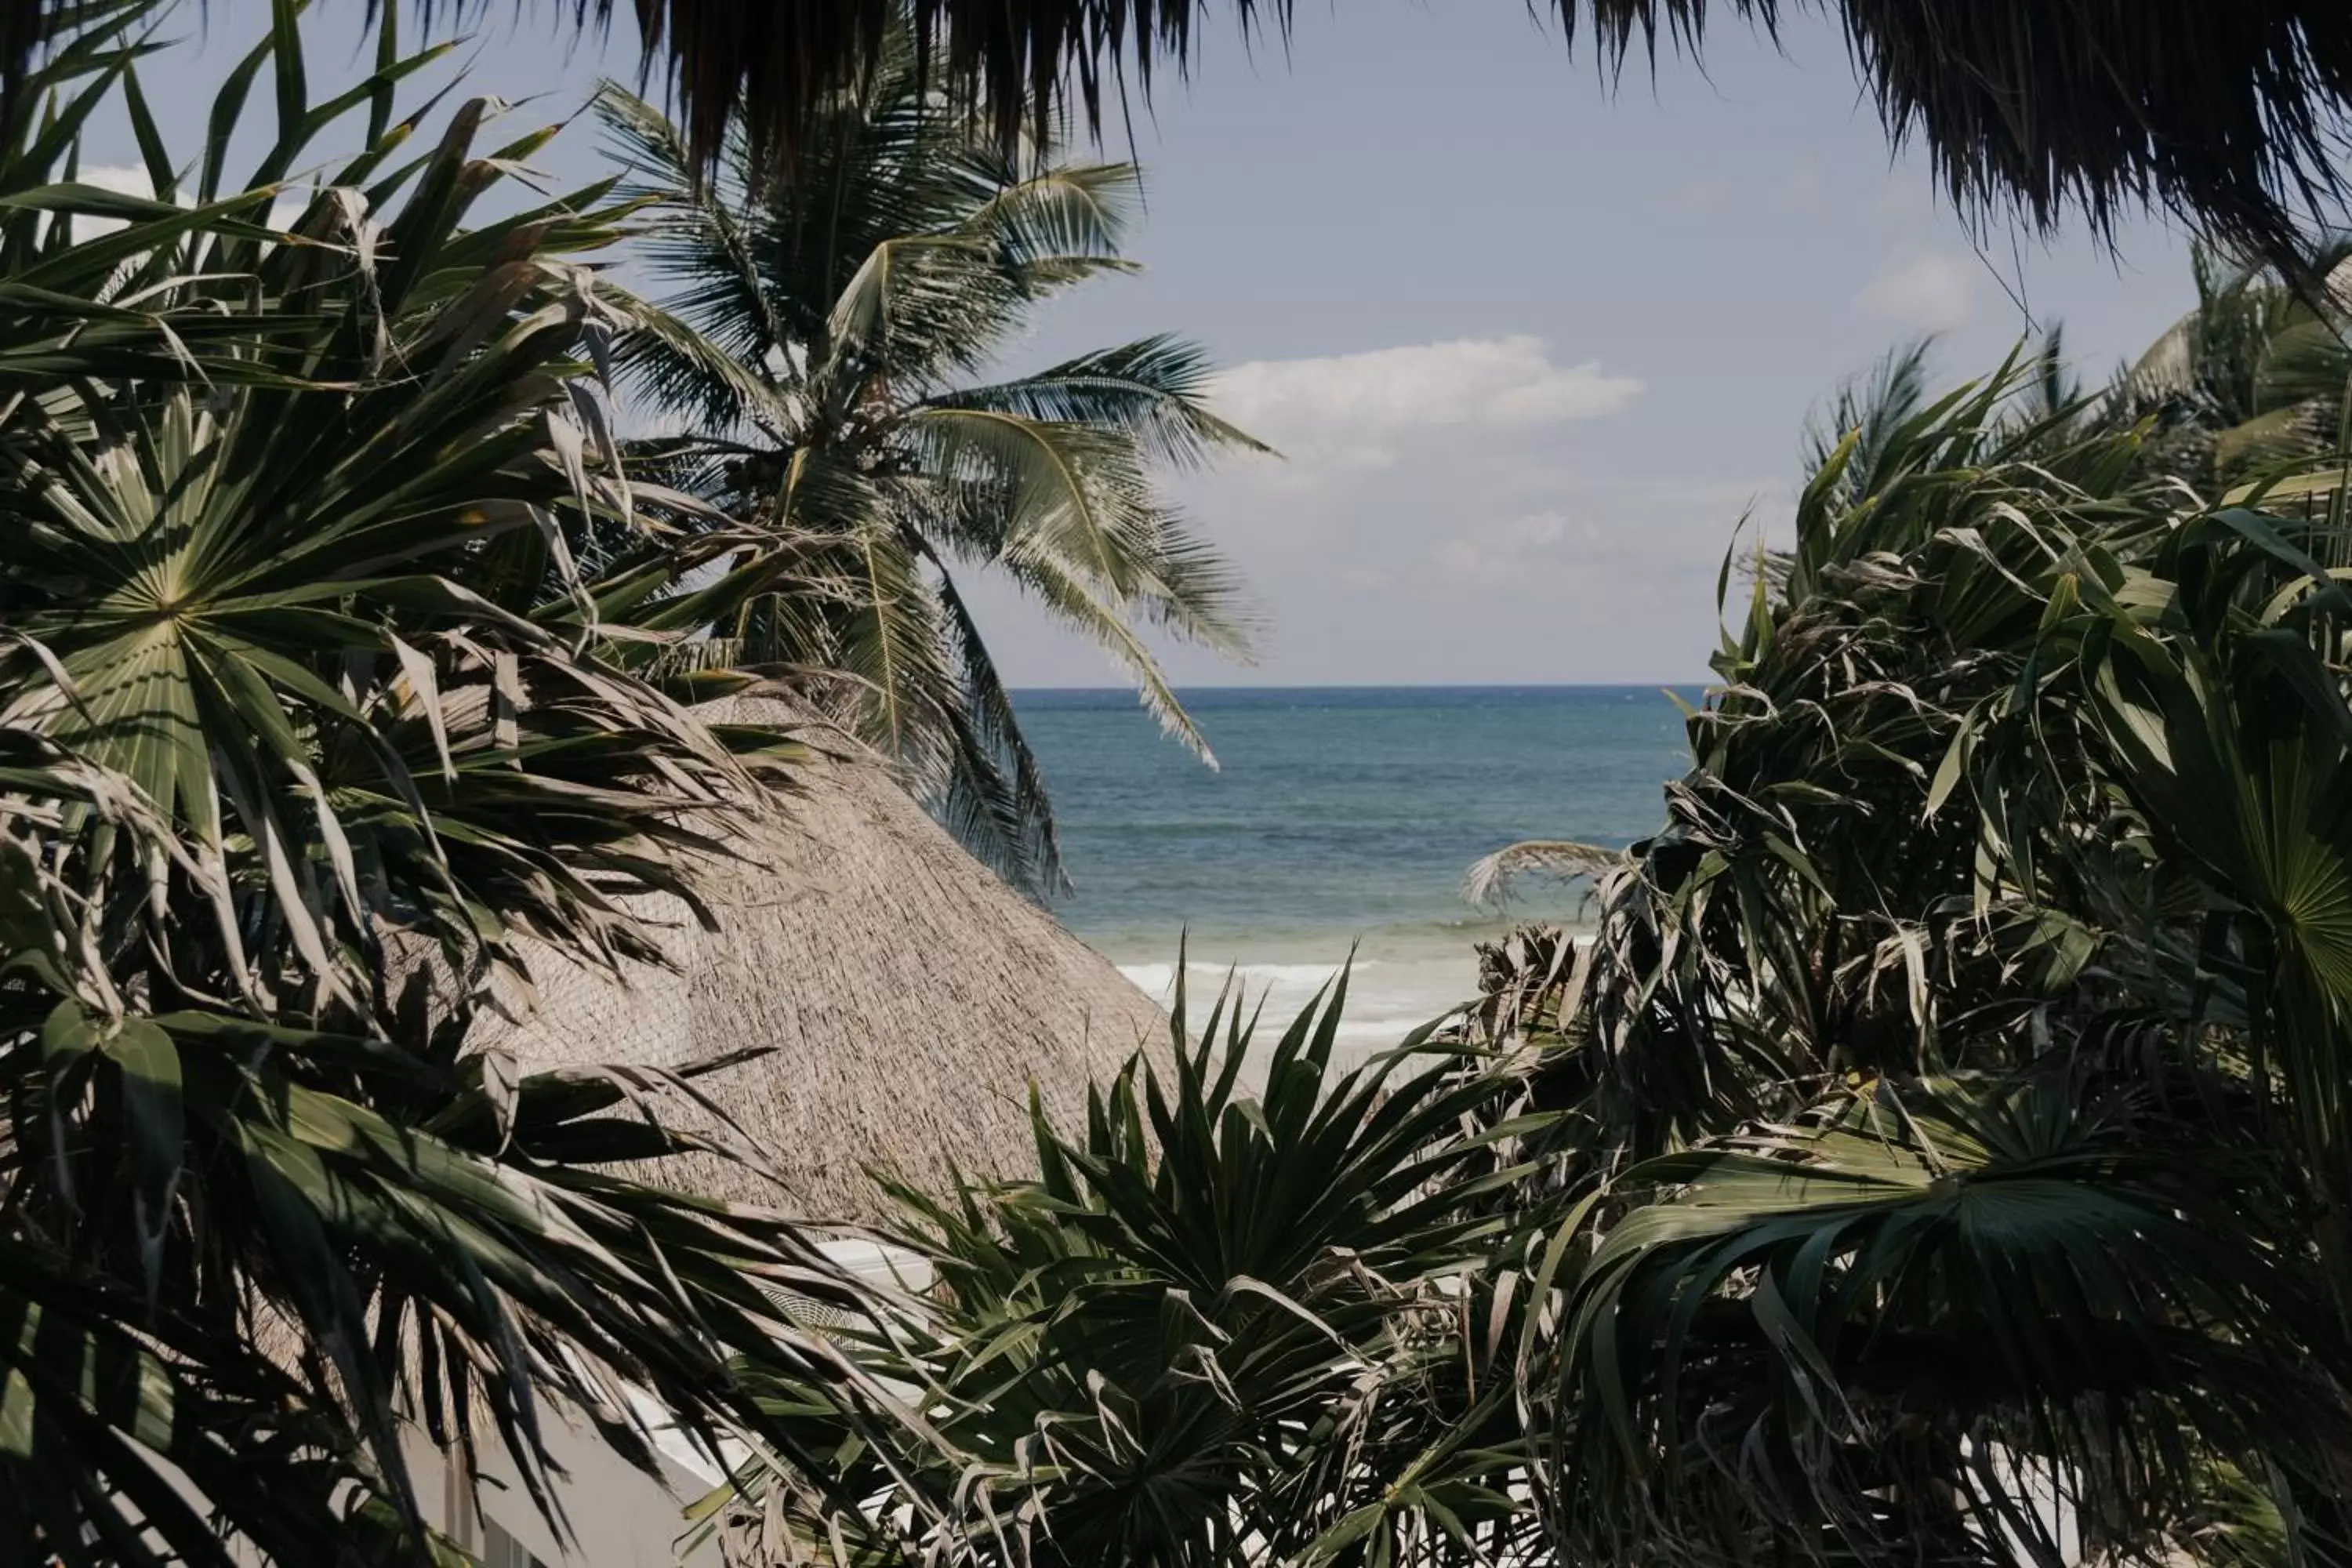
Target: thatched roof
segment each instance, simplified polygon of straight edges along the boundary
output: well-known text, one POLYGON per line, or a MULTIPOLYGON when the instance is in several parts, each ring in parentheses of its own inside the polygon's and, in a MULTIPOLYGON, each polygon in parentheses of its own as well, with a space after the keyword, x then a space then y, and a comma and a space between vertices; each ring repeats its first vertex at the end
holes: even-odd
MULTIPOLYGON (((2103 225, 2118 213, 2155 206, 2225 238, 2253 243, 2279 257, 2308 197, 2340 205, 2348 188, 2337 154, 2352 102, 2352 7, 2338 0, 1814 0, 1842 22, 1858 72, 1893 136, 1921 142, 1963 211, 2015 211, 2042 228, 2074 212, 2103 225)), ((1205 24, 1286 33, 1293 0, 1237 0, 1225 11, 1200 0, 904 0, 931 39, 943 84, 1009 137, 1071 99, 1097 124, 1106 100, 1149 89, 1154 69, 1188 68, 1205 24)), ((773 150, 785 171, 797 132, 877 58, 901 0, 630 0, 646 48, 646 72, 674 90, 697 155, 716 158, 731 114, 744 105, 754 147, 773 150)), ((1595 37, 1604 77, 1613 77, 1629 53, 1698 46, 1706 21, 1730 19, 1773 33, 1790 0, 1549 0, 1571 38, 1595 37)), ((0 0, 0 104, 9 97, 31 52, 84 14, 71 0, 0 0)), ((616 0, 555 0, 550 20, 609 19, 616 0)), ((473 0, 415 0, 426 22, 475 15, 473 0)))
MULTIPOLYGON (((2336 0, 1819 0, 1819 8, 1841 19, 1857 72, 1893 138, 1921 142, 1962 211, 2014 211, 2042 229, 2077 213, 2103 227, 2119 212, 2168 208, 2200 228, 2273 249, 2288 242, 2304 197, 2344 198, 2347 188, 2336 155, 2352 100, 2352 7, 2336 0)), ((1009 138, 1027 121, 1045 121, 1055 100, 1076 100, 1085 119, 1099 123, 1106 99, 1149 89, 1154 68, 1187 68, 1207 26, 1287 32, 1293 0, 904 0, 933 42, 943 83, 1009 138)), ((788 169, 793 138, 833 93, 877 59, 898 0, 633 0, 651 71, 674 82, 692 144, 714 156, 732 110, 745 104, 754 146, 773 146, 788 169)), ((1572 42, 1590 39, 1608 77, 1633 54, 1698 46, 1706 21, 1737 21, 1773 33, 1790 0, 1549 0, 1572 42)), ((1592 90, 1564 74, 1561 91, 1592 90)), ((614 0, 592 0, 594 13, 608 15, 614 0)))
MULTIPOLYGON (((887 1211, 864 1171, 881 1165, 935 1189, 948 1179, 950 1161, 967 1173, 1024 1175, 1035 1168, 1025 1096, 1033 1078, 1057 1119, 1083 1119, 1088 1082, 1106 1077, 1139 1046, 1165 1043, 1166 1016, 1109 964, 965 853, 877 763, 834 757, 795 766, 796 789, 739 839, 740 860, 714 867, 699 886, 719 929, 708 931, 675 900, 643 903, 676 968, 632 966, 624 984, 540 948, 528 956, 538 1005, 512 1022, 489 1017, 476 1038, 513 1052, 525 1070, 573 1063, 679 1067, 757 1046, 772 1054, 698 1081, 780 1168, 791 1189, 783 1197, 720 1163, 697 1161, 670 1177, 716 1196, 751 1198, 824 1221, 878 1221, 887 1211)), ((778 722, 779 713, 738 710, 728 720, 778 722)))

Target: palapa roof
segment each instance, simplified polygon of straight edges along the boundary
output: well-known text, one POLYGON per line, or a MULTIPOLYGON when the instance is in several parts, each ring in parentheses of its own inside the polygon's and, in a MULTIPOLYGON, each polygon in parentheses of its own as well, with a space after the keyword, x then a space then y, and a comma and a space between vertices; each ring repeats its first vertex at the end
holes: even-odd
MULTIPOLYGON (((1894 140, 1925 147, 1942 191, 1973 221, 2019 218, 2045 234, 2079 216, 2105 233, 2136 210, 2166 211, 2191 227, 2287 261, 2337 219, 2352 186, 2336 150, 2352 116, 2352 9, 2338 0, 2047 0, 2023 5, 1977 0, 1824 0, 1819 9, 1837 19, 1856 74, 1894 140)), ((1160 75, 1190 73, 1211 27, 1287 37, 1296 0, 631 0, 646 71, 675 100, 694 156, 715 159, 739 110, 753 146, 790 179, 797 142, 886 50, 895 14, 910 13, 948 96, 977 111, 1009 148, 1024 128, 1045 131, 1066 106, 1093 129, 1160 75)), ((1783 0, 1549 0, 1532 8, 1554 16, 1570 43, 1591 47, 1608 82, 1633 55, 1701 51, 1710 22, 1774 34, 1800 7, 1783 0)), ((0 7, 0 105, 9 100, 37 47, 75 27, 84 13, 67 0, 16 0, 0 7)), ((564 0, 540 12, 574 24, 609 21, 620 0, 564 0)), ((423 0, 413 8, 428 21, 469 13, 423 0)), ((1591 90, 1563 72, 1564 91, 1591 90)))
MULTIPOLYGON (((1972 0, 1825 0, 1817 9, 1837 19, 1857 77, 1895 142, 1925 147, 1940 188, 1972 221, 2020 218, 2045 235, 2079 217, 2103 232, 2136 210, 2167 211, 2191 227, 2284 258, 2336 219, 2352 187, 2336 152, 2352 110, 2352 9, 2338 0, 2046 0, 2021 5, 1972 0)), ((1155 74, 1189 74, 1211 29, 1287 37, 1296 0, 633 0, 647 69, 674 91, 695 154, 715 157, 738 110, 756 152, 770 150, 789 179, 796 140, 883 53, 894 13, 911 13, 949 96, 978 110, 1009 147, 1024 127, 1045 132, 1059 103, 1097 130, 1131 91, 1149 94, 1155 74)), ((1785 0, 1544 0, 1523 8, 1555 16, 1569 43, 1591 47, 1607 82, 1634 56, 1702 52, 1709 24, 1773 36, 1800 7, 1785 0)), ((609 16, 617 0, 572 0, 571 15, 609 16)), ((1562 91, 1592 90, 1564 70, 1562 91)))
MULTIPOLYGON (((1108 1078, 1136 1048, 1166 1045, 1166 1015, 1112 966, 962 850, 880 763, 832 754, 793 765, 795 788, 740 831, 738 859, 715 865, 698 886, 719 929, 710 931, 675 898, 636 901, 675 967, 628 964, 622 978, 527 944, 535 1006, 515 987, 498 993, 513 1017, 485 1016, 477 1039, 512 1053, 524 1070, 587 1064, 680 1068, 754 1047, 772 1054, 698 1080, 783 1175, 786 1194, 720 1161, 688 1158, 668 1178, 714 1196, 779 1205, 812 1220, 875 1223, 890 1217, 888 1204, 866 1173, 876 1166, 937 1192, 951 1172, 1020 1177, 1035 1170, 1027 1102, 1030 1082, 1064 1126, 1083 1118, 1089 1083, 1108 1078)), ((782 722, 785 710, 738 701, 716 716, 731 722, 782 722)))

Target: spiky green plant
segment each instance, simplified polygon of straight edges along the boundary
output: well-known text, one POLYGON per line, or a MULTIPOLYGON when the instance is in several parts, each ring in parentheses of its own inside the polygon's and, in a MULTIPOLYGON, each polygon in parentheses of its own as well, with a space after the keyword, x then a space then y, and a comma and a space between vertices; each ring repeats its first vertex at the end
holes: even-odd
POLYGON ((2057 1560, 2078 1551, 2147 1562, 2226 1544, 2214 1479, 2227 1467, 2328 1556, 2347 1504, 2346 1256, 2334 1196, 2345 1181, 2340 933, 2346 705, 2336 584, 2312 555, 2341 530, 2340 503, 2216 510, 2148 461, 2146 426, 2113 432, 2078 408, 2020 422, 2006 378, 1917 410, 1886 437, 1864 484, 1843 472, 1859 439, 1832 450, 1802 497, 1784 575, 1757 578, 1745 627, 1717 659, 1725 687, 1691 721, 1694 769, 1668 790, 1669 823, 1603 885, 1597 938, 1548 1080, 1595 1125, 1560 1173, 1594 1193, 1592 1250, 1557 1276, 1541 1497, 1559 1551, 1614 1562, 2057 1560))
POLYGON ((897 1239, 937 1270, 936 1300, 883 1332, 847 1335, 854 1354, 877 1379, 921 1388, 947 1447, 865 1444, 787 1383, 770 1394, 780 1420, 801 1422, 802 1447, 840 1464, 839 1493, 866 1501, 846 1515, 770 1465, 748 1466, 725 1510, 768 1551, 832 1550, 858 1563, 910 1563, 936 1554, 995 1563, 1209 1564, 1246 1560, 1376 1564, 1433 1554, 1468 1563, 1531 1548, 1534 1522, 1507 1489, 1527 1459, 1514 1410, 1508 1286, 1522 1261, 1514 1247, 1550 1214, 1517 1151, 1538 1119, 1515 1116, 1525 1086, 1474 1052, 1415 1039, 1352 1070, 1335 1058, 1345 978, 1265 1048, 1234 997, 1221 997, 1192 1043, 1180 994, 1171 1072, 1138 1058, 1093 1099, 1083 1131, 1035 1119, 1042 1173, 1034 1182, 965 1185, 942 1197, 899 1188, 907 1225, 897 1239))

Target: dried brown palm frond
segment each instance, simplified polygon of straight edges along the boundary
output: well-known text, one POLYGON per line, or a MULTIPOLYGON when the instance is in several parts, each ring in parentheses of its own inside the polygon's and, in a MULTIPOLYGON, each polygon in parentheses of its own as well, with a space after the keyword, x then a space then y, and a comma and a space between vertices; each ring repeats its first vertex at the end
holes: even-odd
POLYGON ((1565 881, 1582 877, 1595 880, 1625 863, 1625 854, 1621 850, 1569 840, 1528 840, 1511 844, 1475 861, 1465 872, 1459 892, 1464 900, 1472 904, 1507 901, 1517 884, 1528 878, 1548 878, 1565 881))
POLYGON ((1496 942, 1477 944, 1479 998, 1465 1013, 1466 1038, 1480 1045, 1501 1047, 1538 1037, 1556 1037, 1575 1014, 1587 966, 1586 947, 1563 927, 1532 923, 1517 929, 1496 942))
MULTIPOLYGON (((1916 138, 1929 152, 1950 200, 1964 213, 1987 216, 2005 207, 2046 233, 2072 211, 2104 235, 2126 213, 2154 208, 2179 215, 2196 227, 2282 260, 2294 257, 2298 220, 2340 203, 2346 192, 2338 170, 2352 79, 2352 12, 2325 0, 2247 0, 2224 6, 2179 0, 1839 0, 1849 48, 1896 141, 1916 138)), ((1769 0, 1738 9, 1770 14, 1769 0)))
MULTIPOLYGON (((1896 140, 1916 136, 1927 147, 1956 205, 1978 214, 2006 206, 2045 230, 2072 209, 2103 229, 2120 213, 2151 205, 2191 216, 2202 225, 2275 249, 2291 233, 2296 205, 2342 195, 2332 157, 2352 76, 2352 15, 2325 0, 2252 0, 2223 7, 2189 0, 1841 0, 1838 8, 1854 60, 1896 140)), ((1098 123, 1107 83, 1118 94, 1130 80, 1148 92, 1156 64, 1187 68, 1210 8, 1192 0, 919 0, 917 9, 950 89, 985 115, 1008 141, 1065 102, 1098 123)), ((878 57, 890 7, 880 0, 761 6, 728 0, 636 0, 636 16, 649 49, 665 50, 698 147, 715 153, 733 103, 755 105, 757 140, 786 152, 811 106, 878 57)), ((1697 47, 1710 11, 1703 0, 1554 0, 1570 39, 1587 28, 1612 74, 1634 47, 1697 47)), ((1230 20, 1243 28, 1288 28, 1289 0, 1235 0, 1230 20)), ((1733 15, 1772 33, 1784 13, 1780 0, 1725 0, 1733 15)))

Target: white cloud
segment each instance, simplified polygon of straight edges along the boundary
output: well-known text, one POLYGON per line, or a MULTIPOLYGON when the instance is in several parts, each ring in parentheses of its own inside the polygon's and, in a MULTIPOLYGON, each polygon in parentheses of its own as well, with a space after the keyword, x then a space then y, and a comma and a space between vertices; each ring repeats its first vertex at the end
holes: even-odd
POLYGON ((1980 267, 1973 258, 1942 250, 1914 250, 1891 258, 1863 288, 1855 301, 1862 313, 1916 331, 1939 332, 1956 330, 1970 319, 1980 267))
POLYGON ((146 170, 142 167, 114 165, 99 165, 83 169, 79 175, 79 182, 113 193, 143 197, 152 195, 152 188, 146 170))
POLYGON ((1545 340, 1530 335, 1461 339, 1328 357, 1248 362, 1222 374, 1213 395, 1218 412, 1299 460, 1337 461, 1346 467, 1386 467, 1422 432, 1471 426, 1492 430, 1524 431, 1614 414, 1628 406, 1643 390, 1639 379, 1605 373, 1597 361, 1557 364, 1545 340))
MULTIPOLYGON (((1272 619, 1259 650, 1265 672, 1293 682, 1395 679, 1610 680, 1692 677, 1713 640, 1716 572, 1741 516, 1756 504, 1766 523, 1786 514, 1776 475, 1754 478, 1747 460, 1689 446, 1690 415, 1645 405, 1640 381, 1548 349, 1540 338, 1469 338, 1308 361, 1259 362, 1236 374, 1216 400, 1219 410, 1286 450, 1287 463, 1235 463, 1177 479, 1172 500, 1224 549, 1272 619)), ((1066 643, 1007 645, 1018 679, 1043 685, 1107 678, 1097 656, 1066 643)), ((1180 681, 1231 682, 1237 672, 1192 650, 1170 650, 1180 681)))

